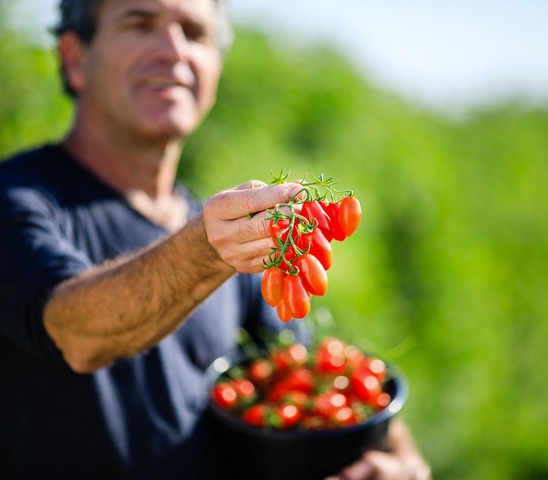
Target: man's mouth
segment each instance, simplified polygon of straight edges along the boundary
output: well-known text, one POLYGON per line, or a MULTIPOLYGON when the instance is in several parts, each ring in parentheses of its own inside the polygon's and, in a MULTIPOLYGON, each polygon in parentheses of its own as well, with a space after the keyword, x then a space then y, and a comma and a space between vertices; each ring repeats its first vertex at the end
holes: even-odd
POLYGON ((150 78, 144 83, 147 88, 154 90, 159 90, 175 88, 182 88, 185 86, 176 80, 164 78, 150 78))

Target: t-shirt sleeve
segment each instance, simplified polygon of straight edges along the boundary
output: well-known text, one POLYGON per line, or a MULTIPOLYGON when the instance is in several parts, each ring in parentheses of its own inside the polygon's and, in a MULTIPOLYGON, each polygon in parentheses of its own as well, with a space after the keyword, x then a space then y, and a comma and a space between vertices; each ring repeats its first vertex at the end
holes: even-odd
POLYGON ((63 280, 71 277, 90 267, 92 262, 69 242, 63 228, 60 212, 56 210, 51 198, 36 185, 12 175, 0 175, 0 335, 6 338, 16 346, 34 355, 48 359, 60 359, 61 355, 47 334, 43 325, 43 309, 53 288, 63 280))

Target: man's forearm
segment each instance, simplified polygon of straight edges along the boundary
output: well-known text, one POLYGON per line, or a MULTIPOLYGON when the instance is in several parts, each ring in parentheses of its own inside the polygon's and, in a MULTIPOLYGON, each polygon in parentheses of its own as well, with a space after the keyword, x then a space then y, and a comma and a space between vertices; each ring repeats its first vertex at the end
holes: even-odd
POLYGON ((165 240, 130 257, 119 259, 96 268, 63 283, 55 291, 44 312, 45 329, 60 349, 71 368, 80 373, 87 373, 109 364, 118 358, 131 356, 142 351, 155 344, 181 324, 197 306, 234 273, 234 269, 221 261, 209 244, 201 217, 194 218, 184 229, 165 240))

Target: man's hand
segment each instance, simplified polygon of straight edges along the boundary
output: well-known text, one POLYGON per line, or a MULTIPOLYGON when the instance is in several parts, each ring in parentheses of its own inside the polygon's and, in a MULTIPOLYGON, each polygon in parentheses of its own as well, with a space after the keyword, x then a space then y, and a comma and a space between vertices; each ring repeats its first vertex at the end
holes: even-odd
POLYGON ((390 425, 389 436, 390 452, 372 451, 365 452, 358 461, 342 470, 338 475, 331 477, 325 480, 431 480, 430 468, 421 456, 416 447, 406 426, 400 421, 395 421, 390 425))
POLYGON ((286 203, 302 188, 299 184, 291 183, 273 186, 267 186, 262 182, 253 180, 235 188, 221 192, 213 196, 204 204, 203 219, 207 237, 209 242, 221 260, 240 273, 254 273, 262 271, 263 260, 267 257, 273 246, 269 231, 269 222, 264 219, 269 215, 265 210, 273 208, 277 204, 286 203))

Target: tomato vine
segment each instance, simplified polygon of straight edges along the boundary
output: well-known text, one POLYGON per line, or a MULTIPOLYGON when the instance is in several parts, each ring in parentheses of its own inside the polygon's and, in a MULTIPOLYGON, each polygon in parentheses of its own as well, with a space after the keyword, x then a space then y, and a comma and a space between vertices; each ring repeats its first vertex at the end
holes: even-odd
MULTIPOLYGON (((308 179, 308 175, 298 181, 302 187, 287 203, 279 204, 268 210, 269 216, 264 219, 270 221, 270 233, 273 240, 272 249, 264 266, 265 270, 275 269, 282 273, 276 275, 268 274, 263 277, 262 294, 269 305, 277 308, 280 319, 285 321, 306 316, 310 309, 310 303, 312 295, 324 295, 327 290, 327 271, 333 263, 331 244, 333 240, 342 241, 353 234, 360 225, 362 215, 360 203, 352 190, 337 190, 335 180, 322 174, 308 179)), ((282 170, 279 175, 273 175, 272 184, 286 184, 289 174, 282 170)))

